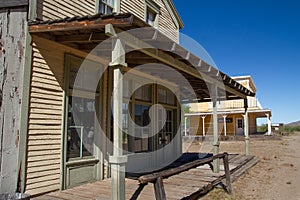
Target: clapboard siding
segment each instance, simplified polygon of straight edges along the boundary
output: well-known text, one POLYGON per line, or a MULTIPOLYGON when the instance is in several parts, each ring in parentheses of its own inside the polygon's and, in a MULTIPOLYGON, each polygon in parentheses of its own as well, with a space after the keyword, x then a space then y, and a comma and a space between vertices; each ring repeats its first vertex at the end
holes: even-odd
POLYGON ((27 147, 27 167, 26 188, 26 192, 32 195, 58 190, 60 187, 60 174, 61 152, 62 145, 61 143, 63 107, 63 91, 64 57, 64 52, 59 50, 51 51, 42 49, 48 49, 42 46, 40 47, 34 44, 33 53, 32 76, 30 93, 29 125, 27 147))
POLYGON ((159 22, 159 30, 173 40, 177 42, 179 42, 179 30, 176 26, 165 4, 162 0, 158 0, 156 1, 161 8, 161 12, 159 22))
POLYGON ((122 0, 121 3, 121 12, 126 13, 131 13, 135 15, 137 17, 143 20, 145 20, 145 1, 143 0, 122 0))
MULTIPOLYGON (((163 0, 156 0, 155 2, 160 6, 159 25, 159 30, 174 41, 178 42, 179 33, 179 29, 176 26, 163 0)), ((125 13, 129 13, 128 12, 133 14, 137 17, 143 20, 145 20, 145 0, 122 0, 121 3, 121 12, 125 13)))
POLYGON ((77 0, 38 0, 37 7, 37 11, 38 15, 37 16, 39 19, 46 20, 61 18, 76 16, 92 15, 95 14, 95 0, 83 0, 85 1, 77 0))

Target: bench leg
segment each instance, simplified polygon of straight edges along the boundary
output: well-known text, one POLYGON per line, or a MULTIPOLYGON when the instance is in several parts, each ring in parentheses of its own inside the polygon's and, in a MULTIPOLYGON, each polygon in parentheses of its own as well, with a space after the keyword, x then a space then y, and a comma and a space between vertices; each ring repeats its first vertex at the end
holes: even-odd
POLYGON ((230 171, 229 167, 228 154, 225 154, 224 158, 223 159, 224 163, 224 167, 226 179, 226 188, 228 193, 231 194, 232 194, 231 179, 230 171))
POLYGON ((161 177, 158 177, 154 183, 155 196, 156 200, 166 200, 166 196, 164 187, 163 180, 161 177))

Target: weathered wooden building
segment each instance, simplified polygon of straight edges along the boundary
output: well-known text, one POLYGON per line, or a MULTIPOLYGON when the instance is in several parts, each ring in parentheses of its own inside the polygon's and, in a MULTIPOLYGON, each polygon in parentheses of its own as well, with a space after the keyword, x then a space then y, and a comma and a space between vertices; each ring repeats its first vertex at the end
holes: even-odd
MULTIPOLYGON (((13 178, 12 186, 3 191, 14 191, 17 186, 19 191, 35 195, 66 188, 106 178, 111 176, 118 195, 122 194, 125 171, 138 172, 142 170, 152 170, 164 166, 181 155, 180 104, 193 101, 204 102, 213 101, 214 115, 214 122, 216 122, 216 101, 224 99, 244 99, 255 94, 223 73, 208 64, 179 45, 179 29, 183 28, 183 24, 171 0, 87 0, 83 1, 71 0, 32 0, 11 2, 24 2, 24 12, 15 22, 23 32, 17 31, 12 32, 20 35, 20 42, 9 41, 9 44, 19 44, 12 48, 19 49, 1 58, 1 62, 11 62, 8 69, 19 73, 17 78, 12 77, 11 82, 23 89, 22 95, 12 99, 19 90, 9 86, 8 90, 2 89, 2 97, 10 95, 9 100, 3 100, 13 106, 20 105, 16 109, 4 108, 4 102, 1 108, 2 126, 10 124, 4 120, 13 120, 14 131, 9 136, 10 126, 2 131, 1 145, 5 142, 5 137, 12 137, 5 148, 13 148, 16 157, 5 153, 3 146, 1 157, 3 164, 7 160, 14 161, 9 166, 2 165, 1 174, 4 168, 11 170, 12 174, 7 174, 7 178, 13 178), (182 86, 178 77, 169 75, 172 70, 185 79, 196 95, 191 97, 182 92, 182 86), (149 136, 151 131, 145 128, 152 121, 157 121, 151 128, 165 122, 155 135, 149 136), (140 127, 128 135, 124 130, 132 130, 130 119, 140 127), (150 121, 149 117, 153 105, 161 104, 150 121), (140 35, 134 30, 148 27, 140 35), (147 64, 150 70, 144 68, 140 71, 138 66, 147 64), (6 116, 8 110, 16 113, 6 116), (127 95, 128 88, 135 92, 127 95), (85 75, 79 79, 82 69, 85 75), (134 77, 126 79, 126 73, 134 77), (89 84, 96 87, 91 89, 87 87, 89 84), (122 124, 122 130, 117 127, 122 124), (10 117, 16 115, 16 119, 10 117)), ((11 14, 9 5, 2 5, 1 18, 11 14)), ((8 24, 3 24, 1 29, 12 26, 8 24)), ((217 151, 219 142, 214 142, 217 151)), ((5 80, 4 75, 1 81, 5 80)))
MULTIPOLYGON (((228 135, 244 135, 244 115, 244 104, 243 100, 229 100, 225 101, 219 102, 218 109, 218 122, 219 124, 218 129, 218 133, 225 136, 228 135)), ((190 113, 185 114, 189 119, 189 135, 200 135, 198 136, 213 135, 212 124, 212 107, 211 103, 207 102, 205 103, 201 103, 191 104, 190 113)), ((270 119, 272 115, 271 110, 263 108, 257 97, 247 97, 248 106, 248 110, 249 120, 248 119, 249 134, 257 134, 257 118, 267 118, 268 122, 268 130, 267 134, 271 134, 271 121, 270 119)), ((232 78, 251 91, 256 93, 256 87, 254 82, 251 76, 238 76, 232 78)))

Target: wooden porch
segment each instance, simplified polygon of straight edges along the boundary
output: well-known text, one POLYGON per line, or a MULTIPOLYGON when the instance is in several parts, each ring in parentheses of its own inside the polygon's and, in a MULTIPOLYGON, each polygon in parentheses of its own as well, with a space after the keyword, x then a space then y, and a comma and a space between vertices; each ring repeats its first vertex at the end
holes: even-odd
MULTIPOLYGON (((221 169, 220 173, 213 173, 209 165, 205 164, 188 170, 172 176, 163 180, 167 200, 168 199, 196 199, 202 195, 207 193, 217 185, 225 186, 223 183, 225 179, 224 167, 221 163, 221 169)), ((54 192, 34 198, 36 200, 84 200, 93 199, 98 200, 102 199, 106 200, 111 198, 111 179, 107 179, 102 181, 83 185, 62 191, 54 192)), ((235 181, 240 175, 259 162, 259 159, 253 156, 248 156, 237 154, 231 154, 228 156, 231 181, 235 181)), ((153 184, 148 184, 144 186, 140 185, 138 181, 135 177, 130 178, 126 178, 126 199, 155 199, 155 193, 153 184)), ((202 154, 195 153, 188 153, 172 165, 169 167, 176 167, 194 161, 196 156, 199 160, 202 154)))

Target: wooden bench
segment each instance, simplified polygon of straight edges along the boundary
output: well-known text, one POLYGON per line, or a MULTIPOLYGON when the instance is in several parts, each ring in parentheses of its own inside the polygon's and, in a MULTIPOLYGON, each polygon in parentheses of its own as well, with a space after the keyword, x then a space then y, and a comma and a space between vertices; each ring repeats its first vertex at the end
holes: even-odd
POLYGON ((153 183, 154 185, 155 196, 156 200, 164 200, 167 198, 166 197, 163 180, 164 179, 191 169, 205 164, 210 164, 216 159, 223 159, 224 165, 225 175, 218 178, 214 181, 213 180, 214 184, 216 184, 221 183, 224 177, 226 178, 226 189, 229 194, 232 194, 231 181, 228 158, 228 153, 223 153, 221 154, 220 154, 199 160, 196 160, 192 162, 185 164, 175 168, 169 169, 154 173, 145 175, 139 177, 140 188, 139 193, 143 188, 143 187, 149 183, 153 183))

